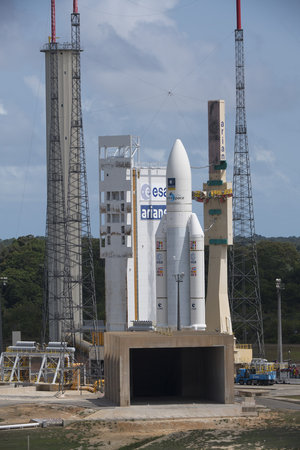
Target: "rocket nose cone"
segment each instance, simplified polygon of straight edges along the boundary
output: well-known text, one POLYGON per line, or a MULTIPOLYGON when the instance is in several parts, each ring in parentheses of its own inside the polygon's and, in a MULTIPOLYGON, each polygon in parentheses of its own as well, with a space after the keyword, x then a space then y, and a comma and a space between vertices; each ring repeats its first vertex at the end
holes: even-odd
POLYGON ((182 173, 188 171, 190 177, 190 165, 188 156, 184 146, 181 141, 180 139, 176 139, 168 159, 167 168, 167 174, 168 172, 177 173, 175 172, 182 173))
MULTIPOLYGON (((168 160, 166 176, 167 192, 167 205, 174 205, 181 203, 191 204, 191 171, 189 159, 186 151, 180 139, 176 139, 172 149, 168 160)), ((167 208, 168 211, 171 210, 167 208)))
POLYGON ((190 236, 201 238, 204 238, 204 234, 200 223, 196 214, 194 213, 192 213, 189 220, 189 226, 190 236))

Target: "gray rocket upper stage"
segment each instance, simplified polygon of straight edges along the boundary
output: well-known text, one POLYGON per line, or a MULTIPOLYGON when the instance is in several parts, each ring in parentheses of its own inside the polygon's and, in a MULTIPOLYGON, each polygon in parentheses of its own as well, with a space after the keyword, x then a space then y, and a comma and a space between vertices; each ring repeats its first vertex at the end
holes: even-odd
POLYGON ((204 270, 204 235, 196 214, 192 213, 192 202, 191 169, 187 153, 181 141, 177 139, 174 144, 168 159, 166 178, 167 192, 167 214, 163 216, 156 233, 156 287, 157 309, 157 326, 175 328, 180 322, 180 327, 191 327, 202 331, 206 328, 205 321, 205 293, 204 270))

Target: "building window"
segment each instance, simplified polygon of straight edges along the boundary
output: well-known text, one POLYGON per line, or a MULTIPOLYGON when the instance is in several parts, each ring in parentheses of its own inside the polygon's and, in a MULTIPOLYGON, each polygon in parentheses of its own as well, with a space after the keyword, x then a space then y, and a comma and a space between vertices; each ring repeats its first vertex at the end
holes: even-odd
POLYGON ((110 204, 108 202, 107 207, 107 211, 110 212, 110 204))
POLYGON ((125 226, 121 226, 121 233, 124 234, 125 232, 125 226))
POLYGON ((125 245, 125 236, 123 236, 121 237, 122 241, 122 245, 125 245))
POLYGON ((112 214, 112 223, 119 223, 120 221, 120 215, 118 214, 112 214))
POLYGON ((113 191, 112 194, 112 200, 116 200, 119 201, 119 191, 113 191))
POLYGON ((110 192, 108 192, 110 191, 106 192, 106 198, 108 202, 110 199, 110 192))
POLYGON ((101 238, 101 247, 104 248, 105 246, 105 238, 101 238))
POLYGON ((125 217, 123 213, 121 215, 121 222, 124 223, 125 219, 125 217))
POLYGON ((111 214, 107 214, 107 223, 110 223, 111 221, 111 214))
POLYGON ((111 245, 111 236, 107 236, 107 244, 110 245, 111 245))
POLYGON ((125 206, 124 203, 121 203, 121 211, 124 211, 125 210, 125 206))
POLYGON ((121 200, 124 201, 124 191, 121 191, 120 195, 121 193, 121 200))
POLYGON ((109 225, 107 228, 107 234, 111 234, 111 228, 109 225))

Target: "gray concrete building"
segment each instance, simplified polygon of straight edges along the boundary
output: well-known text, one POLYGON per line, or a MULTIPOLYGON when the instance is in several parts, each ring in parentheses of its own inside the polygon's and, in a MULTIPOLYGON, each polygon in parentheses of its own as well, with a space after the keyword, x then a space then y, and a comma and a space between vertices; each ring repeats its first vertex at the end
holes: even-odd
POLYGON ((226 404, 234 402, 234 391, 233 387, 234 373, 233 357, 234 341, 233 336, 228 334, 212 333, 197 331, 184 330, 180 331, 174 331, 168 335, 157 332, 106 332, 104 338, 105 392, 105 397, 120 406, 127 406, 140 401, 159 401, 168 403, 172 401, 213 402, 226 404))

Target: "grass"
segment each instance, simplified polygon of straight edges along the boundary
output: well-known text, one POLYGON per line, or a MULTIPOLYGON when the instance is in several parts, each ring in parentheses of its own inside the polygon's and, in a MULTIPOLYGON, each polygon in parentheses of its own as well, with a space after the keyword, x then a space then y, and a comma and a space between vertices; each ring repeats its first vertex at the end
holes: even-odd
POLYGON ((280 397, 287 398, 291 399, 300 400, 300 395, 284 395, 282 396, 278 396, 280 397))
MULTIPOLYGON (((299 430, 292 427, 280 428, 282 427, 274 427, 265 429, 254 429, 243 431, 222 430, 214 431, 200 430, 178 433, 145 445, 145 443, 140 443, 143 447, 151 450, 192 449, 227 449, 237 448, 241 449, 245 448, 282 449, 294 449, 299 448, 299 430)), ((126 447, 126 449, 137 449, 142 447, 136 446, 134 447, 126 447)))
POLYGON ((260 428, 254 428, 243 430, 239 430, 236 426, 232 429, 200 430, 173 433, 167 436, 163 437, 144 440, 134 444, 123 447, 119 450, 130 450, 142 448, 153 450, 160 450, 205 449, 240 449, 249 448, 278 449, 294 449, 299 448, 299 435, 300 413, 295 412, 280 413, 277 419, 268 420, 265 425, 260 428))
POLYGON ((30 450, 59 450, 57 449, 72 450, 80 449, 82 450, 89 449, 88 440, 81 434, 77 433, 73 430, 72 434, 68 430, 61 428, 51 428, 47 429, 19 430, 1 431, 0 449, 10 450, 11 449, 23 449, 27 448, 28 438, 29 435, 30 450))
POLYGON ((118 450, 132 450, 140 448, 146 444, 150 443, 160 438, 154 437, 156 438, 151 437, 153 438, 149 438, 124 446, 119 448, 121 449, 118 450))
MULTIPOLYGON (((131 450, 145 448, 152 450, 201 449, 251 448, 276 449, 295 449, 299 447, 300 412, 282 412, 262 423, 258 422, 258 428, 240 429, 237 424, 225 429, 181 431, 164 436, 147 438, 119 448, 121 450, 131 450)), ((29 430, 19 430, 1 431, 0 448, 4 450, 17 449, 26 449, 29 435, 29 450, 83 450, 100 449, 106 445, 101 439, 101 426, 96 423, 80 423, 64 428, 60 427, 29 430)), ((111 430, 113 436, 114 430, 111 430)))
MULTIPOLYGON (((294 363, 300 363, 300 345, 298 344, 283 344, 283 359, 286 360, 291 360, 293 364, 294 363)), ((265 351, 266 357, 269 361, 273 361, 277 359, 278 357, 277 348, 277 344, 265 344, 265 351)))

